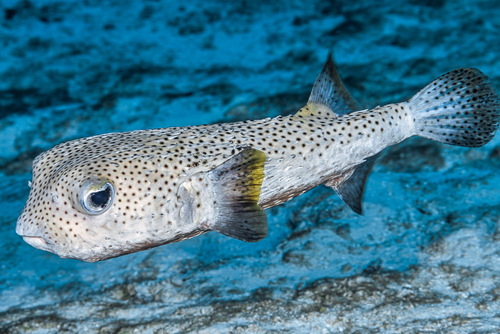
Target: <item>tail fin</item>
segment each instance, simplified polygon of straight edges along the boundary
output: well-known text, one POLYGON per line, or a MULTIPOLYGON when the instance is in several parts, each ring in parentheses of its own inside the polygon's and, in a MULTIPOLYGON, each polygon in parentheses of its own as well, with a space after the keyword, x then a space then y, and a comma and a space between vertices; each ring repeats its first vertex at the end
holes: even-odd
POLYGON ((417 135, 444 143, 461 146, 472 147, 478 147, 486 144, 492 139, 498 127, 500 107, 499 98, 487 76, 477 69, 462 68, 450 72, 441 76, 429 84, 413 97, 409 101, 413 114, 415 129, 417 135))

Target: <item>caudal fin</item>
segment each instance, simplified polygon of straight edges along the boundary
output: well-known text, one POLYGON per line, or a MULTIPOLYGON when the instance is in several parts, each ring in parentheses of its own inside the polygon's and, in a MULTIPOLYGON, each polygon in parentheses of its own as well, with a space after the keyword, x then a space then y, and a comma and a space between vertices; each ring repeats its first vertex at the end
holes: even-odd
POLYGON ((500 107, 499 98, 487 76, 477 69, 462 68, 444 74, 429 84, 413 97, 409 101, 412 110, 416 134, 426 138, 449 144, 470 147, 478 147, 486 144, 492 139, 498 127, 500 107))

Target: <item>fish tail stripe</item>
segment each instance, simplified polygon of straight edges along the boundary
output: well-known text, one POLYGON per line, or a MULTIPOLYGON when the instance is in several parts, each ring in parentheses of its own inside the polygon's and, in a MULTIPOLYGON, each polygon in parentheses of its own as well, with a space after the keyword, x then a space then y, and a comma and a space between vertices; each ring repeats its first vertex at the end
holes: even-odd
POLYGON ((262 151, 250 148, 245 148, 244 150, 210 172, 209 176, 213 183, 216 196, 214 203, 217 209, 216 219, 213 225, 212 230, 227 236, 248 242, 256 242, 266 237, 268 228, 266 214, 258 204, 262 184, 264 177, 264 167, 267 157, 262 151))
POLYGON ((441 76, 432 82, 409 100, 410 106, 413 111, 413 117, 416 134, 426 138, 453 145, 469 147, 478 147, 486 144, 492 139, 498 127, 500 107, 499 98, 487 76, 477 69, 462 68, 452 71, 441 76))

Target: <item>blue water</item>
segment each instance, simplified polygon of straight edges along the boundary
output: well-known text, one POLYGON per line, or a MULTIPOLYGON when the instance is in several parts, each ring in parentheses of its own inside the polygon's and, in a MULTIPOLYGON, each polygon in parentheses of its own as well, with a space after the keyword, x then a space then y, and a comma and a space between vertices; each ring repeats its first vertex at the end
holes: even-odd
POLYGON ((189 240, 94 264, 65 260, 27 245, 15 232, 16 220, 28 195, 32 158, 60 142, 101 133, 261 118, 294 112, 304 104, 329 49, 333 49, 339 71, 352 94, 366 107, 405 100, 437 76, 457 67, 478 67, 500 88, 500 5, 494 1, 337 1, 209 2, 196 0, 185 3, 174 1, 2 1, 0 20, 0 202, 0 333, 110 332, 192 333, 345 332, 494 332, 499 326, 500 218, 500 136, 480 149, 465 149, 414 138, 386 151, 376 164, 366 188, 363 217, 353 214, 331 190, 321 187, 269 211, 269 236, 257 244, 248 244, 212 233, 189 240))

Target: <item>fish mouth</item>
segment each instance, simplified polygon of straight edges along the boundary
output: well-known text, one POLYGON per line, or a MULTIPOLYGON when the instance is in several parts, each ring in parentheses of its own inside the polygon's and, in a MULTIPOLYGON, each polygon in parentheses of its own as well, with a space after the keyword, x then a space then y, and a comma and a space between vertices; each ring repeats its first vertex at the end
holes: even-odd
POLYGON ((41 237, 35 236, 22 236, 24 241, 30 245, 36 248, 43 250, 48 250, 49 248, 49 246, 45 239, 41 237))

